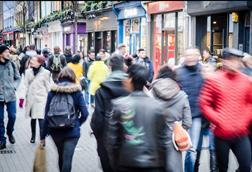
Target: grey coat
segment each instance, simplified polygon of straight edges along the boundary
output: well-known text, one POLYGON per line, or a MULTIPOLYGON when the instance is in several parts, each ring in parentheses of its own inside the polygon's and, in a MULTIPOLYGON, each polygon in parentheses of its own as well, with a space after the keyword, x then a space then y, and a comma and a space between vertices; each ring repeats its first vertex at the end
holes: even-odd
POLYGON ((0 62, 0 102, 7 102, 16 101, 16 96, 15 92, 20 82, 20 75, 18 70, 14 63, 9 60, 5 61, 7 62, 0 62))
POLYGON ((190 107, 189 103, 188 98, 185 92, 181 90, 177 83, 173 80, 168 78, 164 79, 160 79, 155 81, 152 85, 152 89, 150 92, 152 96, 165 103, 166 111, 167 114, 169 114, 167 118, 167 125, 169 126, 168 135, 168 145, 166 157, 166 167, 167 171, 172 172, 182 172, 182 153, 174 148, 172 141, 173 125, 175 121, 179 121, 183 123, 182 124, 183 128, 188 129, 191 127, 192 123, 192 119, 190 107))

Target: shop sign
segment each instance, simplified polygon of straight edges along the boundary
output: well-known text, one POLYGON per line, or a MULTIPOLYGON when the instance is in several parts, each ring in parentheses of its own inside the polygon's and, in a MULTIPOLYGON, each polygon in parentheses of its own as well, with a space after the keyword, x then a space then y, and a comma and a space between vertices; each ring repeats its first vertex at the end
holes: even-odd
POLYGON ((236 23, 238 22, 239 18, 238 14, 236 12, 232 12, 232 21, 236 23))
POLYGON ((129 18, 136 17, 138 13, 137 8, 129 8, 127 9, 128 8, 124 9, 124 14, 125 18, 129 18))
POLYGON ((147 7, 148 11, 148 14, 152 14, 166 12, 178 10, 182 10, 184 7, 184 1, 161 1, 157 2, 154 2, 148 3, 147 7))

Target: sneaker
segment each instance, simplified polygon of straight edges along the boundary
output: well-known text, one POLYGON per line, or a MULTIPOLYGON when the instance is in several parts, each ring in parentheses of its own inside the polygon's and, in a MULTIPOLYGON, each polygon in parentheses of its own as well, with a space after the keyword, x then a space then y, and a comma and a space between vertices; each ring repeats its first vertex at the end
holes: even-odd
POLYGON ((12 135, 8 135, 9 141, 11 144, 15 144, 15 139, 13 135, 11 134, 12 135))
POLYGON ((6 144, 4 143, 2 144, 0 144, 0 150, 5 149, 6 148, 6 144))

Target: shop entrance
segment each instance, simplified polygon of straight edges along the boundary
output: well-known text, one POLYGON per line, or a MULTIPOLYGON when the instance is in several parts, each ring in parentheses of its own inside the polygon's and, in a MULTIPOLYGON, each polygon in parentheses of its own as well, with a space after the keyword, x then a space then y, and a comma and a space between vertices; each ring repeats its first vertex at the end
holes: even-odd
POLYGON ((175 30, 163 30, 162 35, 163 40, 161 41, 163 42, 162 45, 163 45, 162 48, 162 64, 166 64, 167 63, 171 60, 175 60, 175 43, 176 45, 175 38, 175 30))

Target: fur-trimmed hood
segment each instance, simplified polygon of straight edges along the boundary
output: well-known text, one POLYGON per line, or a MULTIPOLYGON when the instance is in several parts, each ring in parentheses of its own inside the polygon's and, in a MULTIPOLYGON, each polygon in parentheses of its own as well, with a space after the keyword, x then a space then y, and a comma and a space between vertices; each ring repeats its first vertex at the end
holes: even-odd
POLYGON ((68 82, 60 82, 62 83, 54 84, 52 85, 51 90, 52 92, 67 93, 73 93, 79 91, 81 91, 81 86, 78 84, 76 84, 68 82))

